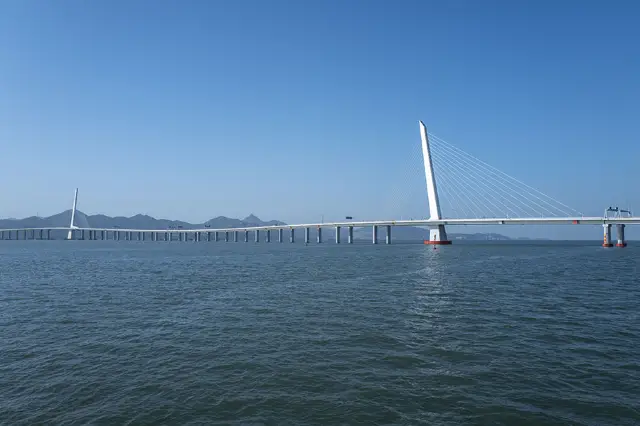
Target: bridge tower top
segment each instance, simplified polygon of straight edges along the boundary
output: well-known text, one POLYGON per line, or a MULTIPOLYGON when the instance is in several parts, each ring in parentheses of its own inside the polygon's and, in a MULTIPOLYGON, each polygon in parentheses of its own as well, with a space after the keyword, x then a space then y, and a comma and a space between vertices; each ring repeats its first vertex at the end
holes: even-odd
POLYGON ((428 199, 431 220, 437 220, 442 219, 436 182, 433 169, 433 165, 430 148, 429 140, 426 125, 421 121, 419 121, 422 144, 422 148, 426 180, 428 199))

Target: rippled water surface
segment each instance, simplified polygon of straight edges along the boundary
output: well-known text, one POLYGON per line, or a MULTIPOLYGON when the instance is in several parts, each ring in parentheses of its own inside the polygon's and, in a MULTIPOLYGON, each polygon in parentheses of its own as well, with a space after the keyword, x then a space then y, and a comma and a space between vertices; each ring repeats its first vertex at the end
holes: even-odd
POLYGON ((632 244, 625 249, 603 249, 596 243, 460 244, 435 250, 421 245, 297 245, 284 244, 49 241, 0 241, 0 424, 257 424, 280 425, 329 424, 417 424, 440 425, 475 424, 534 425, 547 424, 640 425, 640 248, 632 244))

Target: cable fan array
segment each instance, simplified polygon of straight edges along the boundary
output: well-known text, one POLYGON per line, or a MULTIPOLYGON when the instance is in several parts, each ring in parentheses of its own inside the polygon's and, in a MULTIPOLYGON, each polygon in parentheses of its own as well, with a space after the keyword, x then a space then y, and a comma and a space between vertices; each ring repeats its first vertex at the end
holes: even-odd
POLYGON ((580 212, 545 194, 456 147, 433 134, 429 133, 430 150, 443 218, 520 218, 543 217, 566 217, 583 216, 580 212))

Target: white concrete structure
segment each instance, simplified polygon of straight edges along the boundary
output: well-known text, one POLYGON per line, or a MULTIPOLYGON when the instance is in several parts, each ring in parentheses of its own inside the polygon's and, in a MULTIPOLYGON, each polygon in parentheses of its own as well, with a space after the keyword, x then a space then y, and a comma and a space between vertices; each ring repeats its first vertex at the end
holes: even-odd
MULTIPOLYGON (((425 172, 428 199, 430 214, 430 220, 439 220, 442 218, 440 207, 436 181, 433 169, 433 164, 432 160, 427 129, 424 123, 420 120, 419 124, 422 143, 422 149, 425 172)), ((424 241, 427 244, 449 244, 452 242, 447 239, 446 231, 444 225, 436 225, 430 229, 429 236, 429 240, 424 241)))
POLYGON ((67 238, 69 240, 73 239, 73 230, 78 228, 74 225, 74 224, 76 209, 77 206, 78 188, 76 188, 74 196, 74 198, 71 215, 71 219, 67 238))

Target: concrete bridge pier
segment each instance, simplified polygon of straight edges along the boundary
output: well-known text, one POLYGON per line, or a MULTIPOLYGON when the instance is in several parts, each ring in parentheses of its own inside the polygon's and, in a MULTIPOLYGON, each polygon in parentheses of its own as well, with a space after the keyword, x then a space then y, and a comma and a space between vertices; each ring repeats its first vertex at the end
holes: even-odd
POLYGON ((626 247, 627 243, 626 243, 624 234, 625 224, 618 224, 616 225, 617 235, 617 240, 616 247, 626 247))
POLYGON ((335 231, 335 240, 336 244, 340 244, 341 240, 340 242, 341 237, 340 234, 341 228, 340 226, 336 226, 335 231))
POLYGON ((45 239, 43 237, 44 231, 45 230, 41 229, 39 231, 39 239, 41 240, 45 239))
POLYGON ((271 242, 270 231, 271 230, 266 230, 265 233, 265 241, 266 243, 270 243, 271 242))
POLYGON ((239 240, 239 233, 238 231, 234 231, 234 242, 236 242, 236 244, 239 240))
MULTIPOLYGON (((81 230, 81 234, 80 238, 81 240, 85 240, 85 230, 81 230)), ((73 234, 72 232, 72 236, 73 238, 73 234)))
POLYGON ((219 234, 216 230, 214 233, 214 241, 217 242, 219 241, 219 234))
POLYGON ((290 230, 290 243, 295 243, 295 230, 296 229, 292 228, 290 230))
POLYGON ((304 233, 304 240, 305 244, 309 244, 310 240, 310 228, 306 227, 304 233))
POLYGON ((613 245, 611 241, 611 231, 612 225, 610 224, 603 224, 604 233, 602 246, 605 247, 612 247, 613 245))
POLYGON ((391 244, 391 225, 387 225, 386 228, 386 234, 385 241, 387 245, 391 244))
POLYGON ((281 243, 283 242, 283 229, 278 229, 278 242, 281 243))
POLYGON ((452 243, 447 238, 446 230, 444 225, 437 225, 429 230, 429 240, 425 240, 423 244, 436 245, 447 245, 452 243))
POLYGON ((244 232, 244 242, 247 243, 248 243, 249 239, 249 232, 250 231, 246 230, 244 232))
POLYGON ((47 240, 51 240, 51 231, 49 228, 47 231, 47 240))
POLYGON ((260 242, 260 232, 259 230, 255 230, 255 242, 258 243, 260 242))
POLYGON ((372 230, 372 243, 374 244, 378 244, 378 227, 377 225, 373 225, 372 230))
POLYGON ((318 227, 317 232, 317 243, 320 244, 322 243, 322 228, 320 227, 318 227))

